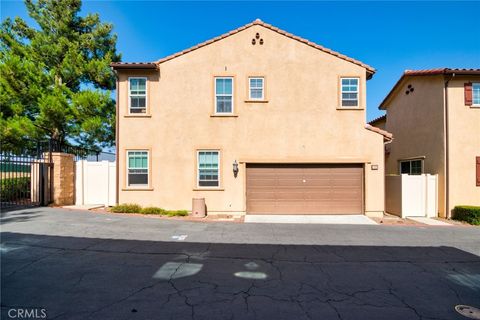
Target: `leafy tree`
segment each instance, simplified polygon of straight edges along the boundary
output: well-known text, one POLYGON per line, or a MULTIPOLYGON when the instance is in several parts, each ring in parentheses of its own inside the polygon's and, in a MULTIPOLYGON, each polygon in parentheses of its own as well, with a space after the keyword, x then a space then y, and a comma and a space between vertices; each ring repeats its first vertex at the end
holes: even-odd
POLYGON ((26 22, 18 17, 5 19, 0 26, 0 136, 3 149, 23 147, 28 145, 29 141, 36 139, 54 138, 62 142, 75 142, 85 147, 94 148, 114 145, 115 103, 109 90, 115 89, 115 76, 109 65, 113 62, 120 61, 120 55, 116 53, 116 35, 112 33, 112 24, 102 23, 98 14, 89 14, 83 17, 79 15, 82 0, 24 0, 29 16, 36 21, 37 27, 29 26, 26 22))

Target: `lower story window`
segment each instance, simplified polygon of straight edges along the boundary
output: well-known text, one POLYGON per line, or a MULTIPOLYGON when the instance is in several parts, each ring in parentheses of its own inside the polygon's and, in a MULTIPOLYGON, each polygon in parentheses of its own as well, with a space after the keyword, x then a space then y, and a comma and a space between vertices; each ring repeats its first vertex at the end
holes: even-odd
POLYGON ((198 172, 197 179, 198 187, 219 187, 219 151, 207 150, 202 150, 198 152, 198 172))
POLYGON ((400 174, 402 174, 419 175, 423 173, 423 160, 407 160, 403 161, 400 161, 400 174))
POLYGON ((140 150, 134 151, 127 151, 127 185, 135 187, 142 186, 148 186, 149 177, 148 162, 148 151, 140 150))

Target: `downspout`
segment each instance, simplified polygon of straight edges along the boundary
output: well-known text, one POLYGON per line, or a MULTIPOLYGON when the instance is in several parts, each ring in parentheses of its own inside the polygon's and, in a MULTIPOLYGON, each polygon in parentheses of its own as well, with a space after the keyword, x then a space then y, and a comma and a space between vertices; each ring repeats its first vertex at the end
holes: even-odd
POLYGON ((116 195, 115 204, 118 205, 119 201, 119 146, 119 79, 118 74, 116 70, 112 68, 114 72, 116 80, 116 109, 115 130, 115 147, 116 153, 115 151, 116 173, 116 187, 115 185, 116 191, 115 190, 116 195))
POLYGON ((385 167, 386 161, 386 157, 387 145, 393 142, 393 138, 389 139, 391 140, 385 140, 384 143, 383 163, 384 174, 383 172, 384 179, 384 197, 383 195, 384 201, 384 214, 385 216, 387 206, 386 199, 386 165, 385 167))
POLYGON ((449 208, 450 203, 449 198, 449 127, 448 122, 449 124, 448 117, 448 85, 450 81, 455 77, 455 73, 452 73, 450 77, 444 82, 444 134, 445 134, 444 138, 445 154, 444 158, 445 162, 444 175, 444 189, 445 215, 447 219, 451 219, 451 214, 449 208))

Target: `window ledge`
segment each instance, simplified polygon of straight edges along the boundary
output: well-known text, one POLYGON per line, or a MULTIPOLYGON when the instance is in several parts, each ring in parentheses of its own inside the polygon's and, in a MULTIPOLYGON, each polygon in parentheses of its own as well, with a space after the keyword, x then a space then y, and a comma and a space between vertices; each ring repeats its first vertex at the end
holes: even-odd
POLYGON ((338 107, 335 109, 340 110, 364 110, 364 108, 358 107, 338 107))
POLYGON ((238 114, 211 114, 210 117, 238 117, 238 114))
POLYGON ((154 189, 155 188, 150 188, 146 187, 148 188, 122 188, 121 191, 153 191, 154 189))
POLYGON ((193 191, 223 191, 226 189, 222 188, 207 188, 209 187, 204 188, 200 188, 196 187, 197 188, 193 188, 193 191))
POLYGON ((476 104, 472 104, 470 107, 470 108, 475 109, 480 109, 480 105, 476 104))
POLYGON ((248 103, 267 103, 270 101, 268 100, 246 100, 243 102, 248 103))
POLYGON ((151 115, 149 114, 141 115, 127 114, 129 115, 124 115, 125 118, 151 118, 151 115))

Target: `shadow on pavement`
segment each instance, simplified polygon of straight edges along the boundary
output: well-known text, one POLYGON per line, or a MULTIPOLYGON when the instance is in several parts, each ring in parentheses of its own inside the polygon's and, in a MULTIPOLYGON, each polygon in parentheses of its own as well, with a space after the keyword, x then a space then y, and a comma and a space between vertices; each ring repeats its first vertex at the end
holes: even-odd
POLYGON ((29 221, 38 217, 42 216, 42 214, 38 213, 41 211, 16 211, 20 208, 2 208, 0 214, 0 224, 6 224, 16 222, 24 222, 29 221))
POLYGON ((8 319, 8 311, 15 307, 45 308, 50 319, 289 319, 465 319, 454 311, 455 304, 480 305, 480 257, 452 247, 327 246, 319 245, 272 245, 144 241, 65 237, 10 233, 2 233, 1 259, 2 319, 8 319))

